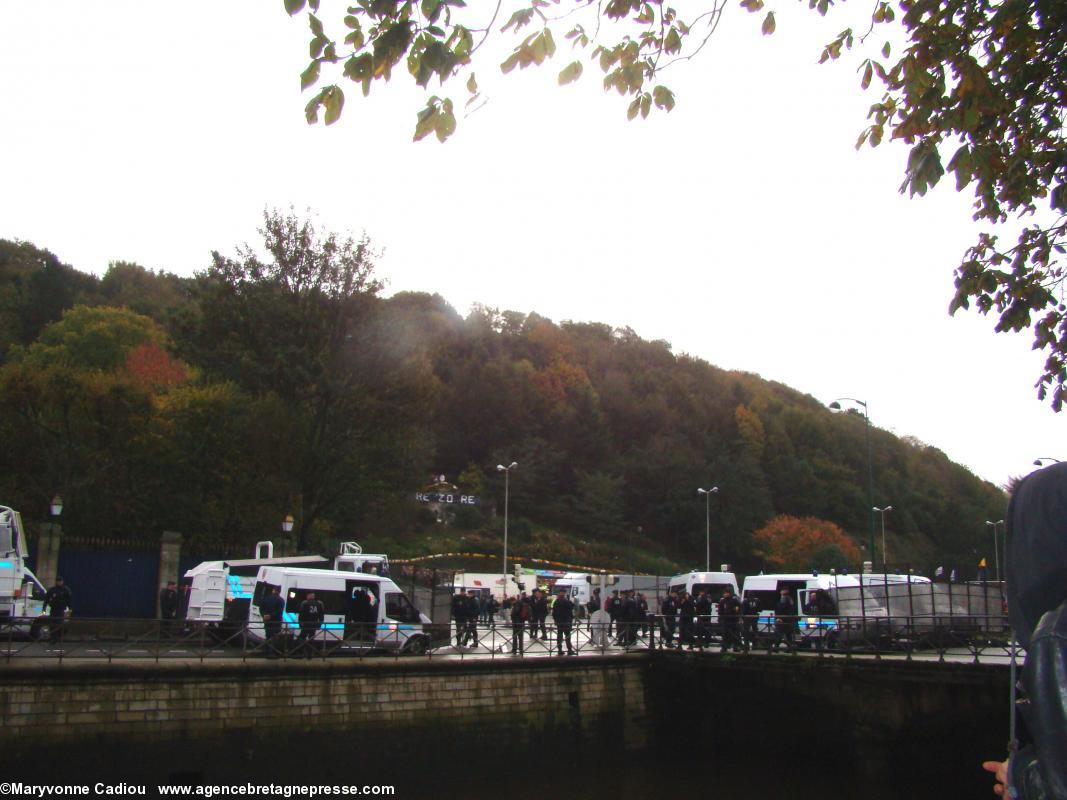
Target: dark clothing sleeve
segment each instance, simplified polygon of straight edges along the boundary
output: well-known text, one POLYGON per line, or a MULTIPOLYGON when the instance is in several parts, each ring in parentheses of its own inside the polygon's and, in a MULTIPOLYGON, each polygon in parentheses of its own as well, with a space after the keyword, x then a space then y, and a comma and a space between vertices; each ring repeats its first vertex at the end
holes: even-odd
POLYGON ((1060 684, 1067 671, 1067 602, 1044 614, 1034 632, 1023 673, 1023 682, 1026 698, 1021 710, 1034 744, 1023 749, 1011 759, 1009 783, 1018 800, 1067 800, 1067 687, 1060 684))

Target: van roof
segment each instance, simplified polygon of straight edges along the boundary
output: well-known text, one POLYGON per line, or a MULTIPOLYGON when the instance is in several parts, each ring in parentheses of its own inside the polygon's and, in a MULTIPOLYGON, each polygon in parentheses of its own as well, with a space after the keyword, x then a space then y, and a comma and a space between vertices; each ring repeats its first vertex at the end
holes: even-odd
POLYGON ((347 571, 299 568, 282 566, 266 565, 260 571, 267 570, 266 575, 274 575, 278 573, 282 573, 287 576, 300 577, 334 578, 348 580, 359 580, 382 583, 394 583, 390 577, 367 573, 355 573, 347 571))

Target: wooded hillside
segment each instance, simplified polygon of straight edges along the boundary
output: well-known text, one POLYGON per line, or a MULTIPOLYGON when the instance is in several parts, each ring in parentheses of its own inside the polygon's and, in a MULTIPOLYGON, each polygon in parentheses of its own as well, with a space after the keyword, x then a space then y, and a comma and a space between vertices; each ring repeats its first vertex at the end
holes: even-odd
MULTIPOLYGON (((705 501, 696 488, 719 487, 710 500, 712 561, 756 572, 768 563, 770 537, 753 535, 779 514, 836 523, 857 547, 868 548, 867 454, 863 414, 833 413, 819 400, 753 374, 725 371, 626 329, 477 307, 464 317, 438 296, 411 292, 383 298, 369 241, 340 241, 291 216, 267 214, 263 256, 240 248, 232 258, 215 252, 211 265, 191 279, 115 262, 101 279, 79 271, 31 244, 0 241, 0 501, 40 521, 53 494, 63 495, 65 532, 133 539, 175 529, 203 547, 245 553, 258 538, 281 539, 280 519, 293 513, 292 550, 326 550, 349 538, 397 557, 457 549, 497 554, 501 548, 504 485, 495 465, 519 462, 510 479, 509 552, 625 570, 662 572, 704 564, 705 501), (441 475, 484 502, 459 510, 449 524, 439 524, 414 495, 441 475)), ((993 558, 987 521, 1002 518, 1006 496, 934 448, 873 428, 874 505, 893 504, 886 525, 890 563, 929 570, 942 563, 972 574, 979 557, 993 558)), ((815 565, 854 568, 839 540, 815 565)))

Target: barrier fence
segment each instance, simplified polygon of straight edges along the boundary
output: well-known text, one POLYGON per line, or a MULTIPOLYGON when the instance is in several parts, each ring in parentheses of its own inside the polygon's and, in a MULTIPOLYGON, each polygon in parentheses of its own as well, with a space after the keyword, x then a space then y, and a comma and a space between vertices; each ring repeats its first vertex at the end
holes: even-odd
POLYGON ((1013 644, 1004 614, 947 615, 936 610, 931 613, 873 616, 799 614, 780 618, 764 615, 726 619, 653 615, 633 622, 592 622, 578 619, 570 628, 537 622, 512 623, 497 614, 487 623, 375 624, 354 623, 304 627, 299 623, 279 623, 280 631, 267 631, 263 625, 233 625, 172 620, 133 620, 41 617, 4 620, 0 635, 0 657, 9 662, 19 658, 114 661, 121 659, 169 660, 379 658, 417 656, 453 659, 605 654, 638 651, 750 654, 807 653, 823 657, 883 656, 977 662, 986 657, 1009 657, 1013 644))

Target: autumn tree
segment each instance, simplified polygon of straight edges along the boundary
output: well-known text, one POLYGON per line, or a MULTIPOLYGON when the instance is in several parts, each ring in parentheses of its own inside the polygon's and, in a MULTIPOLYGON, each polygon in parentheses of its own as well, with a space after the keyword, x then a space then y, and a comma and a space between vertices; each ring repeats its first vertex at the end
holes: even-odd
POLYGON ((762 556, 769 568, 784 571, 805 572, 814 568, 854 568, 859 565, 860 557, 859 549, 848 535, 834 523, 812 517, 801 518, 779 515, 755 532, 753 537, 758 549, 758 555, 762 556), (837 557, 844 557, 835 563, 837 557))
MULTIPOLYGON (((835 61, 854 50, 862 90, 880 87, 856 146, 878 146, 886 139, 900 140, 909 147, 901 191, 922 196, 949 171, 960 191, 974 187, 974 218, 986 225, 955 270, 955 291, 949 311, 972 307, 997 317, 996 331, 1033 330, 1035 347, 1048 355, 1036 388, 1058 411, 1067 395, 1067 305, 1061 303, 1067 230, 1067 160, 1064 135, 1064 108, 1067 103, 1067 3, 1057 0, 877 0, 854 21, 822 45, 820 61, 835 61), (906 46, 895 53, 890 40, 902 36, 906 46)), ((537 0, 468 4, 459 0, 357 0, 340 17, 320 18, 318 0, 282 0, 291 16, 308 9, 310 63, 300 77, 302 89, 316 89, 305 109, 307 121, 333 123, 341 116, 346 94, 338 78, 357 84, 364 96, 397 73, 405 73, 429 95, 416 120, 414 138, 446 140, 456 129, 458 108, 481 103, 475 69, 495 69, 479 51, 490 36, 505 37, 514 48, 498 67, 506 73, 553 61, 558 47, 568 52, 559 74, 560 85, 580 80, 588 63, 600 74, 603 87, 622 96, 629 120, 675 107, 675 94, 663 81, 674 65, 690 63, 715 33, 728 0, 710 0, 679 10, 660 0, 537 0)), ((774 0, 739 0, 740 7, 762 15, 762 33, 773 34, 779 24, 774 0)), ((809 8, 825 16, 834 4, 831 0, 808 0, 809 8)))

